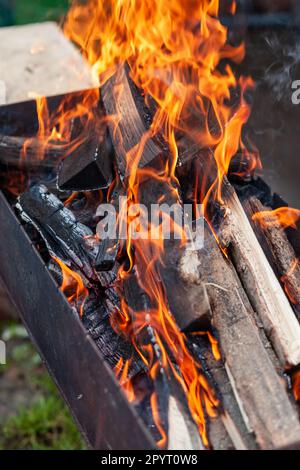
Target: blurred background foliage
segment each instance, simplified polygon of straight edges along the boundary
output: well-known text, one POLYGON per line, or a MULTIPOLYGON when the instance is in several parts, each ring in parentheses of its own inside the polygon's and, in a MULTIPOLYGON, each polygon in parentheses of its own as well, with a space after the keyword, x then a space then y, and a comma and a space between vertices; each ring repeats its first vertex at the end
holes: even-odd
POLYGON ((58 21, 63 17, 67 10, 69 5, 69 0, 0 0, 0 26, 8 26, 14 24, 24 24, 42 21, 58 21))

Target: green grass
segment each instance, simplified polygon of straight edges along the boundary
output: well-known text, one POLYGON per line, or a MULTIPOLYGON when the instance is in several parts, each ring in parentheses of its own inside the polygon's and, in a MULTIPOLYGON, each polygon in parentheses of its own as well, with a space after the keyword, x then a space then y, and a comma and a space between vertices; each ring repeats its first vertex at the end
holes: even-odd
POLYGON ((15 0, 15 19, 17 24, 23 24, 42 21, 49 20, 58 20, 64 15, 68 8, 69 2, 68 0, 15 0))
POLYGON ((68 9, 70 3, 69 0, 0 0, 0 25, 20 24, 24 24, 45 21, 57 21, 61 19, 68 9))
POLYGON ((0 450, 6 449, 15 450, 21 449, 40 450, 79 450, 85 448, 83 443, 73 422, 70 417, 69 413, 61 401, 56 395, 40 397, 35 404, 28 408, 23 407, 16 416, 10 417, 3 427, 0 440, 0 450))
POLYGON ((28 338, 24 328, 17 323, 0 324, 0 337, 6 341, 9 351, 8 364, 0 370, 1 374, 9 373, 13 369, 24 377, 24 386, 34 393, 35 398, 29 406, 23 406, 3 423, 1 421, 0 444, 0 450, 8 449, 13 450, 25 449, 30 450, 78 450, 85 449, 85 445, 78 431, 67 407, 61 398, 51 378, 43 366, 40 358, 28 338))

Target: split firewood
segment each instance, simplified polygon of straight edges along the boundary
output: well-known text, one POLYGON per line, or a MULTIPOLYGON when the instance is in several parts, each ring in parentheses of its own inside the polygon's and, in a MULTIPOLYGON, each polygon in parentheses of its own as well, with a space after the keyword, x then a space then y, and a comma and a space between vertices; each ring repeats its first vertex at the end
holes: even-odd
POLYGON ((264 326, 267 335, 284 367, 297 366, 300 362, 300 326, 291 306, 256 237, 240 202, 232 186, 225 180, 223 186, 223 197, 227 210, 224 223, 220 231, 220 238, 223 245, 229 248, 229 252, 233 259, 235 267, 242 281, 253 308, 259 316, 264 326))
POLYGON ((213 386, 216 391, 218 397, 220 397, 221 405, 220 414, 221 420, 233 445, 236 450, 253 450, 257 448, 253 433, 249 432, 245 423, 237 401, 230 383, 222 358, 215 358, 211 350, 211 345, 208 345, 208 340, 204 334, 189 335, 191 342, 192 342, 195 356, 202 364, 203 368, 208 375, 213 386))
MULTIPOLYGON (((167 436, 167 445, 170 450, 177 448, 189 450, 204 450, 205 448, 200 438, 199 431, 192 417, 187 404, 185 396, 177 380, 168 376, 162 365, 163 356, 161 348, 157 341, 154 327, 153 327, 150 313, 151 305, 150 299, 138 284, 138 268, 137 266, 127 279, 123 282, 124 295, 132 315, 133 329, 136 321, 134 312, 138 312, 139 320, 136 328, 139 333, 138 343, 143 351, 143 344, 149 352, 149 344, 152 345, 154 357, 160 366, 157 371, 154 381, 154 386, 157 396, 158 409, 160 421, 167 436), (142 311, 145 316, 143 332, 141 332, 141 323, 140 316, 142 311)), ((180 375, 180 371, 176 372, 180 375)))
POLYGON ((190 416, 182 410, 181 404, 174 396, 170 395, 169 399, 168 410, 169 429, 168 438, 168 450, 205 450, 198 433, 195 425, 192 421, 190 416))
POLYGON ((102 128, 95 131, 90 132, 91 135, 83 140, 63 161, 58 173, 58 187, 62 190, 82 191, 107 188, 111 183, 113 179, 113 159, 111 141, 108 134, 107 126, 103 123, 98 125, 102 128))
POLYGON ((120 66, 117 71, 103 86, 101 90, 102 94, 102 98, 107 115, 110 118, 108 122, 111 138, 113 142, 117 161, 117 165, 121 176, 124 177, 129 175, 135 158, 137 147, 141 147, 141 142, 145 141, 139 161, 139 167, 142 168, 150 165, 159 168, 161 165, 162 155, 165 150, 159 142, 155 142, 153 138, 152 139, 146 138, 146 134, 149 129, 146 125, 146 120, 141 117, 142 110, 138 110, 137 103, 133 96, 126 66, 120 66))
POLYGON ((259 220, 255 220, 255 214, 260 213, 263 215, 264 212, 272 210, 262 205, 262 204, 257 198, 251 198, 243 204, 246 212, 249 216, 251 225, 271 265, 284 285, 286 292, 291 302, 296 305, 300 306, 300 266, 295 253, 284 230, 280 225, 279 221, 276 223, 276 218, 267 216, 262 219, 264 223, 260 223, 259 220))
MULTIPOLYGON (((204 282, 209 296, 213 317, 213 324, 218 332, 220 340, 220 346, 226 360, 226 369, 243 415, 250 431, 254 431, 259 446, 264 449, 277 448, 297 442, 300 437, 300 427, 297 414, 293 408, 282 380, 278 376, 261 341, 254 319, 254 313, 247 297, 232 265, 229 260, 224 257, 215 239, 206 226, 205 233, 205 244, 204 249, 193 252, 194 275, 199 277, 199 282, 204 282)), ((192 256, 191 251, 186 256, 192 256)))
MULTIPOLYGON (((205 287, 201 282, 195 282, 193 274, 193 266, 191 266, 188 259, 185 255, 187 247, 182 239, 175 239, 170 230, 171 239, 164 239, 163 244, 163 249, 161 255, 161 262, 157 262, 158 270, 164 285, 169 306, 172 313, 177 323, 181 330, 187 332, 204 330, 209 327, 211 318, 211 311, 205 287), (185 276, 180 275, 180 266, 184 259, 186 263, 186 272, 185 276)), ((163 213, 163 208, 159 215, 162 216, 163 224, 170 222, 174 216, 181 222, 183 230, 184 218, 184 209, 175 188, 171 188, 167 182, 163 182, 153 178, 145 181, 139 186, 139 202, 147 207, 150 214, 152 202, 160 201, 168 207, 173 207, 175 212, 169 214, 163 213)))

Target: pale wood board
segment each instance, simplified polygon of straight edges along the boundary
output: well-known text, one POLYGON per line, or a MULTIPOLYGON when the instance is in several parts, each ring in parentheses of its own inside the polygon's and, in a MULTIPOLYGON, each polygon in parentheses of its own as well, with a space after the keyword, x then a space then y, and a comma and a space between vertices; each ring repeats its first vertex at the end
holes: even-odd
POLYGON ((51 96, 94 87, 90 67, 84 61, 76 47, 64 36, 60 27, 54 22, 43 23, 12 27, 0 28, 0 82, 5 89, 6 99, 6 104, 25 101, 37 95, 42 96, 51 96))

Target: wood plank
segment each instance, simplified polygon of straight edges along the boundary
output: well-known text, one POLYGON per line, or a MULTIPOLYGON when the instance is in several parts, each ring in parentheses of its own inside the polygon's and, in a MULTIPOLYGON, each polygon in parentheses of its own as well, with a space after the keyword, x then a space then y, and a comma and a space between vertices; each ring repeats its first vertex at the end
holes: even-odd
POLYGON ((42 96, 51 96, 91 88, 97 85, 93 82, 89 66, 85 63, 77 49, 66 39, 58 25, 52 21, 38 24, 0 28, 0 79, 4 84, 6 91, 6 104, 25 101, 37 95, 42 96))
POLYGON ((234 189, 225 178, 223 186, 224 199, 227 209, 224 225, 221 231, 221 240, 224 246, 229 247, 236 269, 242 281, 253 308, 259 316, 266 332, 281 362, 286 368, 298 365, 300 361, 300 326, 291 306, 265 255, 252 229, 248 219, 234 189))

